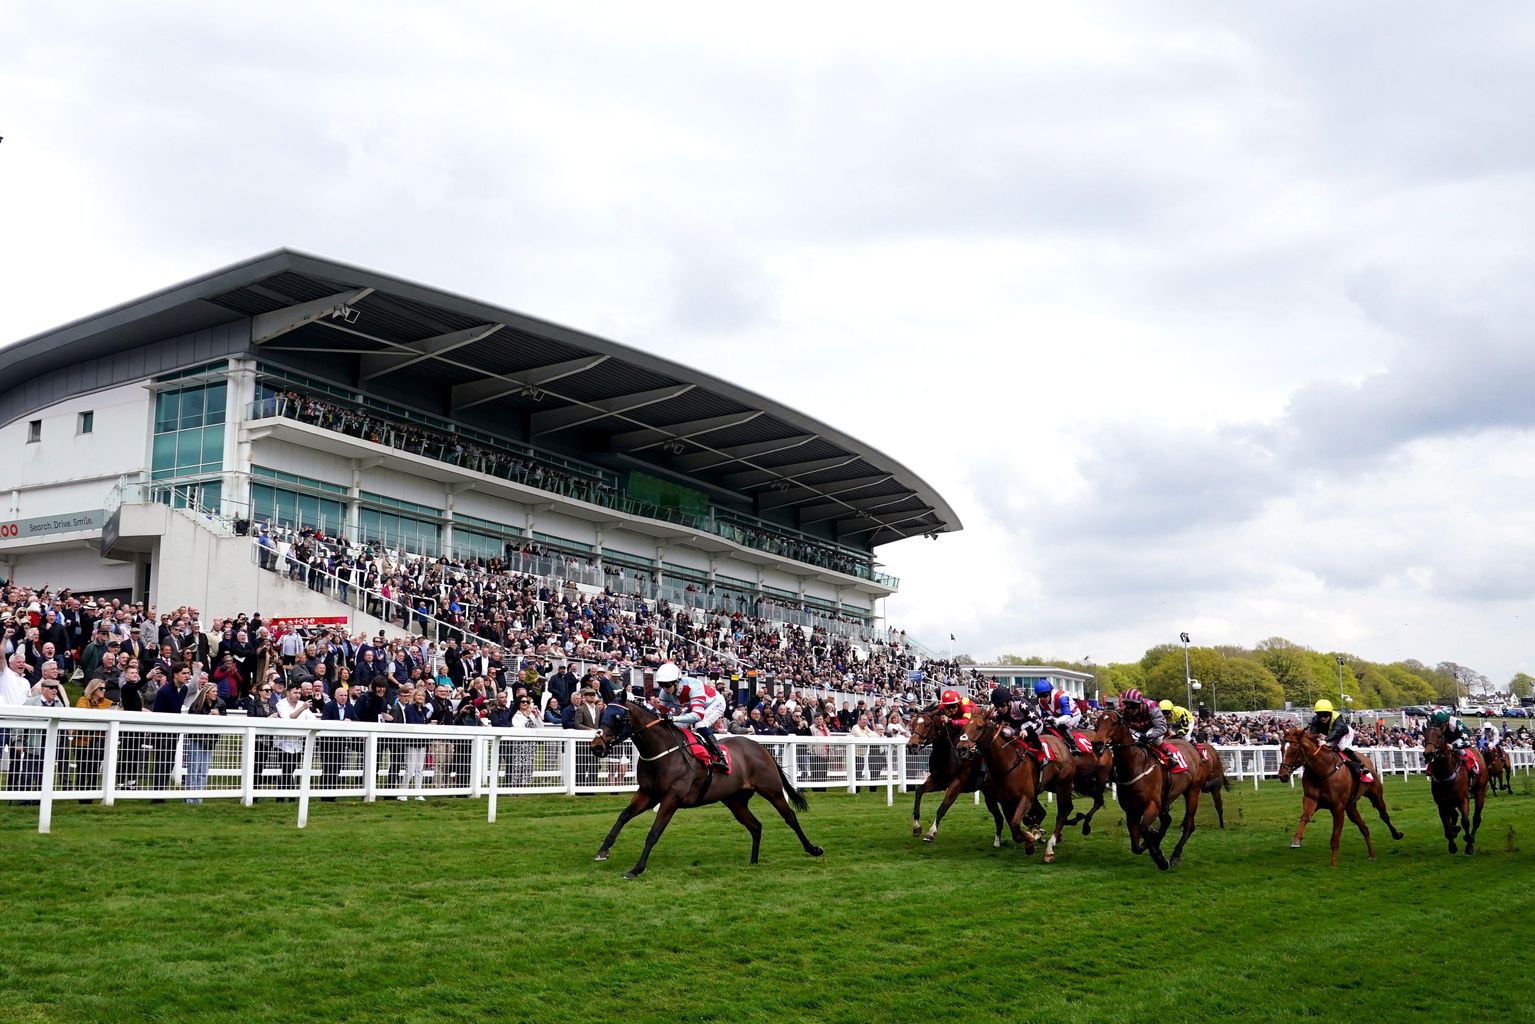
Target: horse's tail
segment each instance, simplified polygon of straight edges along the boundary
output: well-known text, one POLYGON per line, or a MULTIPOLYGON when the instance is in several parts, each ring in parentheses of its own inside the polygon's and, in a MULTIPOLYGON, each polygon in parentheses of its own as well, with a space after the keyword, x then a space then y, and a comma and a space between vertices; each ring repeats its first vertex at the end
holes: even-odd
POLYGON ((804 812, 809 811, 809 804, 803 795, 791 782, 784 769, 780 766, 778 770, 785 795, 797 810, 804 812))

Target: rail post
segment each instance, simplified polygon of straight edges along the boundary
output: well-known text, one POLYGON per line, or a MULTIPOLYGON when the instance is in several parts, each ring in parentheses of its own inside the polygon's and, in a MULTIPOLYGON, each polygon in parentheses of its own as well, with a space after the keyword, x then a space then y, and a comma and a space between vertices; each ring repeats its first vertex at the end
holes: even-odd
POLYGON ((51 820, 58 746, 59 718, 49 718, 46 728, 40 789, 38 833, 46 834, 51 831, 51 820))
POLYGON ((253 724, 242 731, 241 768, 241 804, 248 807, 253 805, 256 773, 256 760, 255 756, 256 740, 256 728, 253 724))
POLYGON ((500 774, 500 752, 501 742, 499 734, 490 737, 489 768, 488 823, 495 823, 497 815, 497 804, 500 774))
POLYGON ((102 783, 103 789, 102 806, 113 806, 115 802, 117 764, 118 764, 119 722, 113 721, 108 724, 102 770, 102 783))
POLYGON ((312 768, 316 734, 312 729, 305 732, 305 739, 300 771, 297 827, 301 829, 307 827, 311 782, 310 775, 312 768))

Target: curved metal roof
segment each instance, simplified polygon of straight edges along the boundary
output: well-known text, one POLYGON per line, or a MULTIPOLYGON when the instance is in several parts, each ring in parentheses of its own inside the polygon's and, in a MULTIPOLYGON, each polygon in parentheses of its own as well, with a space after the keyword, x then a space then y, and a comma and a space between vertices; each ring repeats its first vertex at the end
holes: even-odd
POLYGON ((177 335, 249 319, 252 347, 277 359, 320 368, 320 376, 343 377, 364 393, 390 394, 471 426, 516 424, 531 443, 558 450, 602 452, 618 464, 679 477, 751 499, 757 514, 869 548, 907 536, 956 531, 963 527, 948 503, 914 472, 878 450, 781 403, 695 369, 619 343, 425 285, 302 252, 281 248, 29 338, 0 350, 0 379, 30 376, 177 335))

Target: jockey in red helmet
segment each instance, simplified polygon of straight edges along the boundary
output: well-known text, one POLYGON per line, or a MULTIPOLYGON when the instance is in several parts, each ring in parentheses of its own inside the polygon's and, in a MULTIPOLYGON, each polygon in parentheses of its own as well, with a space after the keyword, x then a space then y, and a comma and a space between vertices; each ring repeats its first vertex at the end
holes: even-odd
POLYGON ((947 718, 952 732, 961 732, 970 721, 976 710, 976 706, 968 696, 962 698, 955 689, 945 689, 940 697, 940 710, 947 718))

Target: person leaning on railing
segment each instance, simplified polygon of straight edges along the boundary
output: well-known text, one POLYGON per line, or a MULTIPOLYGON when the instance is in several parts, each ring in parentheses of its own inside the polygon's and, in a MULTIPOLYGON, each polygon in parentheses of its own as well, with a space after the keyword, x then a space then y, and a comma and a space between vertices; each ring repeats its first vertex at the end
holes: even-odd
MULTIPOLYGON (((106 736, 106 731, 78 729, 70 731, 68 740, 76 768, 75 788, 87 790, 100 788, 106 736)), ((106 683, 98 677, 88 682, 75 707, 88 710, 110 710, 116 706, 106 695, 106 683)), ((80 803, 90 803, 85 798, 80 803)))

